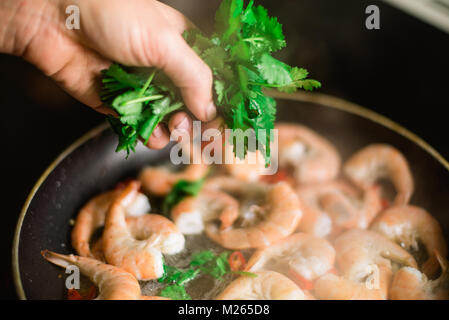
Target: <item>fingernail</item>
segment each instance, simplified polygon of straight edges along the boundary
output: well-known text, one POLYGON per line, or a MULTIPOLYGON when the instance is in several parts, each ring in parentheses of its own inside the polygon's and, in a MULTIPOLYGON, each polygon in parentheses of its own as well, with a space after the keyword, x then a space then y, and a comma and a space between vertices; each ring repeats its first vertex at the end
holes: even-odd
POLYGON ((206 108, 207 121, 211 121, 212 120, 216 117, 216 112, 217 114, 216 108, 213 102, 211 102, 206 108))
POLYGON ((163 131, 160 125, 158 125, 154 130, 152 134, 155 138, 159 138, 162 137, 163 133, 163 131))
POLYGON ((176 125, 175 129, 183 130, 187 130, 188 131, 190 126, 189 123, 188 119, 185 116, 184 118, 180 123, 176 125))

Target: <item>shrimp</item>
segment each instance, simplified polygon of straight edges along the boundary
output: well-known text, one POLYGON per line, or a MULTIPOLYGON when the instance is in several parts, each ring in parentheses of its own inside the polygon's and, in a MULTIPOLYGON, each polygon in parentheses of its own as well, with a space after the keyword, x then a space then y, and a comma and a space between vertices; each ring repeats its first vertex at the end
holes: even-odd
POLYGON ((187 165, 185 169, 179 172, 174 172, 163 166, 157 167, 148 167, 143 169, 139 176, 139 180, 141 181, 144 191, 145 190, 151 194, 158 196, 163 196, 169 193, 176 182, 180 180, 193 181, 201 179, 208 173, 209 169, 207 165, 203 163, 199 164, 193 164, 187 165))
POLYGON ((255 273, 256 277, 244 276, 239 277, 226 287, 223 292, 216 297, 217 300, 305 300, 307 297, 305 293, 293 282, 289 279, 281 274, 273 271, 259 271, 255 273))
POLYGON ((352 229, 339 236, 335 241, 334 245, 336 252, 336 259, 338 268, 341 273, 340 276, 327 274, 317 280, 315 283, 314 295, 319 299, 335 299, 339 300, 346 299, 387 299, 388 291, 393 273, 394 264, 416 267, 416 262, 412 256, 398 245, 379 234, 368 230, 352 229))
POLYGON ((351 181, 363 189, 372 186, 380 179, 390 179, 396 190, 396 195, 393 201, 394 205, 407 205, 414 191, 414 185, 413 178, 406 159, 398 150, 391 146, 383 144, 374 144, 360 150, 347 161, 344 166, 344 171, 351 181))
MULTIPOLYGON (((106 213, 114 199, 114 198, 119 192, 119 190, 114 190, 103 193, 92 198, 80 211, 77 216, 75 224, 71 234, 72 242, 72 246, 80 256, 95 258, 102 260, 102 258, 98 250, 92 251, 89 244, 91 238, 96 230, 104 226, 104 224, 106 213)), ((151 207, 147 197, 141 193, 138 193, 136 197, 126 206, 126 216, 139 216, 149 211, 151 207)), ((97 240, 97 246, 99 243, 97 240)))
MULTIPOLYGON (((364 282, 351 280, 347 278, 339 276, 329 273, 324 275, 315 281, 313 293, 317 299, 328 300, 384 300, 387 298, 385 290, 381 290, 376 288, 387 288, 391 277, 391 271, 382 267, 374 268, 379 276, 378 287, 369 281, 364 282)), ((367 280, 371 280, 368 277, 367 280)))
POLYGON ((89 258, 71 255, 65 255, 56 253, 46 250, 40 252, 44 258, 50 262, 61 267, 65 268, 71 265, 75 265, 79 268, 81 273, 88 277, 99 289, 99 294, 96 298, 96 300, 138 300, 142 298, 141 294, 141 290, 138 282, 132 274, 114 266, 102 263, 97 260, 89 258))
POLYGON ((381 209, 382 201, 379 193, 379 189, 375 187, 369 188, 365 192, 360 192, 348 184, 339 181, 314 185, 310 185, 298 188, 298 195, 303 207, 304 215, 298 227, 298 231, 305 232, 320 237, 325 237, 331 234, 335 236, 342 231, 353 228, 360 228, 365 229, 381 209))
POLYGON ((432 276, 439 264, 435 255, 432 254, 435 250, 445 257, 447 253, 447 249, 444 237, 440 226, 437 220, 424 209, 414 206, 396 206, 388 209, 381 214, 372 224, 371 229, 382 234, 389 239, 397 243, 410 252, 420 253, 420 242, 424 245, 426 251, 429 258, 425 261, 417 261, 422 262, 422 269, 428 276, 432 276))
POLYGON ((409 267, 404 267, 397 272, 393 280, 390 291, 390 298, 394 300, 449 300, 449 262, 439 254, 436 250, 434 255, 441 267, 441 274, 436 280, 429 280, 425 275, 415 268, 409 267))
POLYGON ((170 249, 170 253, 176 253, 183 249, 185 240, 183 236, 172 222, 162 216, 153 215, 151 224, 145 235, 150 237, 140 240, 136 239, 131 233, 127 226, 125 218, 125 206, 135 197, 140 186, 139 181, 132 181, 127 185, 125 189, 113 202, 107 214, 103 236, 103 248, 106 261, 131 273, 139 280, 148 280, 159 278, 163 273, 163 259, 161 251, 163 247, 164 239, 166 240, 170 249))
POLYGON ((259 248, 265 247, 293 233, 302 216, 299 200, 292 188, 286 182, 282 182, 271 185, 267 185, 260 183, 243 183, 237 179, 227 178, 215 178, 205 185, 205 188, 217 188, 222 191, 229 193, 235 197, 239 196, 243 198, 240 204, 239 216, 226 228, 220 227, 214 220, 205 224, 205 232, 212 240, 229 249, 236 249, 259 248))
POLYGON ((279 130, 279 167, 283 168, 286 167, 292 169, 292 173, 295 179, 298 184, 310 183, 314 183, 332 180, 338 175, 341 162, 338 152, 334 146, 323 137, 308 128, 304 126, 292 124, 278 124, 275 128, 279 130))
POLYGON ((225 229, 231 225, 234 220, 239 216, 239 205, 238 201, 226 193, 218 191, 207 190, 203 190, 195 197, 186 197, 172 209, 171 216, 178 229, 184 234, 198 234, 203 232, 205 223, 212 220, 217 219, 221 219, 221 228, 225 229))
POLYGON ((232 159, 232 163, 228 164, 225 160, 225 164, 223 166, 226 171, 234 177, 240 180, 248 182, 255 182, 260 179, 260 175, 265 167, 265 159, 260 151, 254 152, 248 152, 245 159, 240 159, 234 155, 233 146, 228 144, 225 147, 225 151, 227 155, 227 159, 232 159))
POLYGON ((312 281, 326 273, 333 267, 335 258, 335 250, 327 240, 303 233, 296 233, 275 243, 269 247, 257 250, 250 258, 246 267, 246 271, 253 272, 261 270, 272 270, 288 276, 292 274, 297 275, 309 281, 312 281))

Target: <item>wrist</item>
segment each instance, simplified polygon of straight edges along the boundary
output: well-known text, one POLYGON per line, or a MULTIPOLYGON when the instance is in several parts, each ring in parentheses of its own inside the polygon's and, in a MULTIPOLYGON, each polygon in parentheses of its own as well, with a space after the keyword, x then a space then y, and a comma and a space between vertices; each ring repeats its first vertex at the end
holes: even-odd
POLYGON ((63 11, 59 10, 59 5, 60 1, 54 0, 2 0, 0 4, 0 52, 24 57, 31 47, 38 47, 38 45, 32 46, 33 40, 40 34, 50 34, 58 32, 62 25, 62 18, 63 11))

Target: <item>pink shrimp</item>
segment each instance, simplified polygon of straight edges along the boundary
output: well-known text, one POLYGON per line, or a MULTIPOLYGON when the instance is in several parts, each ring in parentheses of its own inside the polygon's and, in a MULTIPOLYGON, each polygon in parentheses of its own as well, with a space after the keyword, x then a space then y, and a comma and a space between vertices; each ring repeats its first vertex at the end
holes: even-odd
POLYGON ((298 184, 310 183, 314 183, 332 180, 338 175, 341 161, 338 153, 335 147, 323 137, 306 127, 294 124, 278 124, 275 128, 279 130, 279 167, 283 168, 287 167, 292 169, 292 173, 298 184))
POLYGON ((391 146, 383 144, 374 144, 360 150, 347 161, 344 166, 344 172, 356 185, 362 188, 367 188, 374 185, 380 179, 389 179, 395 187, 396 193, 394 200, 394 205, 403 205, 408 204, 414 189, 414 185, 413 178, 406 159, 399 151, 391 146))
POLYGON ((429 213, 423 209, 415 206, 398 206, 387 209, 372 223, 371 229, 382 234, 389 239, 399 244, 407 250, 419 253, 419 243, 422 242, 429 257, 422 265, 422 269, 428 276, 432 276, 435 272, 439 265, 433 252, 438 251, 444 258, 447 253, 446 243, 440 226, 437 220, 429 213))
POLYGON ((150 224, 145 236, 150 235, 148 239, 138 240, 133 236, 128 228, 125 218, 124 212, 124 208, 135 196, 140 187, 140 183, 136 181, 131 181, 125 189, 114 201, 110 208, 106 217, 105 226, 103 236, 103 248, 106 261, 131 273, 139 280, 150 280, 162 276, 163 272, 163 259, 161 251, 163 239, 170 239, 169 242, 170 253, 178 252, 184 248, 184 238, 173 223, 162 216, 152 215, 152 223, 150 224))
POLYGON ((335 250, 327 240, 303 233, 296 233, 273 244, 266 248, 257 250, 250 258, 245 269, 246 271, 253 272, 261 270, 269 270, 276 271, 287 276, 293 271, 301 277, 309 281, 312 281, 326 273, 333 267, 335 258, 335 250))
POLYGON ((204 225, 208 222, 217 219, 221 220, 221 229, 223 230, 230 226, 239 214, 239 205, 238 201, 229 195, 223 192, 210 190, 203 190, 195 197, 186 197, 172 209, 171 216, 178 229, 184 234, 198 234, 204 231, 204 225))
POLYGON ((241 276, 229 284, 222 293, 217 296, 216 300, 306 300, 307 298, 306 294, 293 282, 289 279, 281 274, 273 271, 259 271, 255 273, 255 277, 241 276))
POLYGON ((374 187, 362 192, 341 181, 337 181, 314 185, 305 186, 298 188, 298 195, 302 204, 304 215, 298 227, 299 231, 322 237, 330 235, 336 236, 343 231, 353 228, 367 228, 369 224, 381 209, 381 200, 378 188, 374 187))
POLYGON ((203 163, 199 164, 193 164, 187 165, 185 169, 179 172, 174 172, 165 167, 148 167, 142 170, 139 176, 139 180, 140 180, 144 189, 151 194, 158 196, 164 196, 170 192, 174 184, 180 180, 193 181, 201 179, 208 173, 209 168, 206 164, 203 163))
POLYGON ((241 204, 239 217, 227 228, 222 228, 214 222, 207 222, 205 232, 210 238, 226 248, 233 249, 259 248, 267 246, 293 233, 302 215, 299 201, 294 191, 287 183, 283 182, 272 185, 267 185, 259 183, 244 183, 236 179, 226 178, 213 178, 204 187, 215 189, 229 193, 234 196, 239 196, 244 198, 241 204))
POLYGON ((390 291, 390 298, 394 300, 449 300, 449 264, 447 260, 438 253, 438 251, 435 251, 435 260, 441 265, 441 274, 436 280, 429 280, 425 275, 415 268, 409 267, 404 267, 397 272, 393 280, 390 291))
POLYGON ((71 255, 65 255, 56 253, 46 250, 40 252, 44 258, 50 262, 61 267, 65 268, 71 265, 75 265, 79 268, 81 273, 89 278, 99 289, 99 294, 95 300, 138 300, 142 299, 141 290, 138 282, 132 274, 114 266, 102 263, 97 260, 89 258, 71 255))
MULTIPOLYGON (((80 256, 96 258, 102 260, 102 256, 99 254, 98 247, 98 240, 95 252, 91 251, 90 244, 89 244, 92 236, 98 228, 105 226, 104 225, 106 213, 114 199, 120 191, 118 189, 113 191, 109 191, 96 196, 90 200, 80 211, 77 216, 74 227, 71 234, 72 242, 72 246, 80 256)), ((139 216, 147 212, 151 209, 148 199, 145 195, 138 193, 135 199, 126 206, 126 216, 139 216)))

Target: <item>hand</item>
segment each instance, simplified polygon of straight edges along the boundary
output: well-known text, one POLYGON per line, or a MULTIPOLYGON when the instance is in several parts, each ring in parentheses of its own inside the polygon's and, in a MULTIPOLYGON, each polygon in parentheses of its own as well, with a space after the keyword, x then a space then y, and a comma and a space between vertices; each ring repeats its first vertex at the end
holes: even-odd
MULTIPOLYGON (((199 120, 209 121, 215 118, 216 110, 212 98, 212 74, 209 68, 182 39, 183 30, 193 27, 186 17, 176 10, 155 0, 97 0, 93 1, 81 0, 4 0, 3 7, 10 5, 11 20, 14 24, 14 42, 1 45, 2 52, 9 47, 14 54, 21 55, 59 83, 64 89, 77 99, 100 112, 111 113, 110 109, 102 105, 99 96, 99 75, 101 70, 106 68, 114 61, 131 66, 152 66, 162 69, 180 89, 186 106, 199 120), (80 30, 68 30, 65 25, 66 17, 65 10, 68 5, 77 5, 80 9, 80 30)), ((165 126, 160 124, 154 131, 149 141, 149 147, 158 149, 164 147, 169 141, 169 132, 165 126)), ((168 128, 171 131, 176 128, 192 130, 192 119, 184 112, 179 112, 170 118, 168 128)), ((3 10, 0 14, 8 19, 7 10, 3 10)), ((7 36, 10 31, 5 27, 7 36)))

